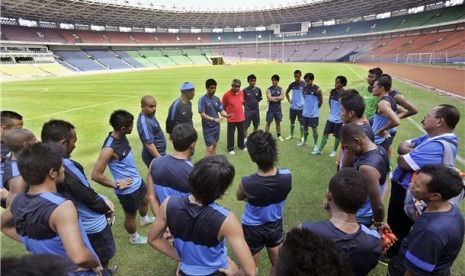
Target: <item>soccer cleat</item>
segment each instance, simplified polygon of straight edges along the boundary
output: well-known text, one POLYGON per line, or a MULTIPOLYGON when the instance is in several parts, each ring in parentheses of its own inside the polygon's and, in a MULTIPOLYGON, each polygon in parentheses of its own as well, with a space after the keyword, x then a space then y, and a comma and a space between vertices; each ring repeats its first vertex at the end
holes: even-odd
POLYGON ((154 222, 155 221, 155 217, 148 217, 148 219, 146 220, 141 220, 139 225, 142 227, 146 226, 154 222))
POLYGON ((337 153, 336 151, 332 151, 329 155, 330 157, 334 157, 338 154, 337 153))
POLYGON ((112 266, 108 268, 108 271, 110 275, 114 275, 118 269, 118 266, 112 266))
POLYGON ((247 152, 248 152, 247 147, 246 147, 242 149, 242 151, 247 152))
POLYGON ((307 144, 303 141, 301 141, 301 142, 296 145, 298 146, 304 146, 307 144))
POLYGON ((231 155, 234 155, 235 153, 235 151, 229 151, 230 156, 231 155))
POLYGON ((130 240, 130 244, 133 245, 140 245, 147 244, 147 238, 146 236, 142 236, 140 234, 138 238, 134 240, 130 240))
POLYGON ((321 154, 321 150, 320 152, 317 148, 316 152, 315 150, 311 152, 312 155, 316 155, 321 154))
POLYGON ((278 139, 282 142, 284 142, 284 140, 281 135, 280 137, 279 135, 278 139))
POLYGON ((315 152, 319 151, 319 149, 317 145, 314 145, 313 150, 313 152, 315 152))
POLYGON ((386 254, 383 254, 379 257, 378 262, 381 263, 383 265, 388 266, 389 264, 390 259, 389 258, 386 254))
POLYGON ((295 138, 291 135, 287 137, 286 136, 285 140, 289 140, 295 138))

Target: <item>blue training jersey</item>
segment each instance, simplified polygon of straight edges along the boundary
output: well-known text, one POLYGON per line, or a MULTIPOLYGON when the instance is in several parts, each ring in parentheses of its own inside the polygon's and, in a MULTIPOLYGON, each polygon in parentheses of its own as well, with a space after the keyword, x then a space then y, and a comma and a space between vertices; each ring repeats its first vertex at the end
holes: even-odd
POLYGON ((340 116, 341 110, 339 100, 340 95, 343 91, 339 92, 335 89, 332 89, 330 93, 330 101, 329 99, 330 112, 328 120, 329 121, 333 123, 342 123, 342 120, 340 116))
POLYGON ((303 92, 304 103, 303 114, 301 114, 305 117, 310 118, 320 117, 319 116, 318 97, 316 93, 319 88, 319 86, 315 85, 310 86, 312 87, 306 86, 304 87, 303 92))
MULTIPOLYGON (((107 222, 105 214, 102 214, 90 209, 85 203, 78 199, 73 196, 73 201, 75 204, 81 221, 85 231, 87 234, 91 234, 98 233, 104 230, 107 225, 107 222)), ((65 183, 69 177, 76 179, 75 185, 79 182, 80 184, 85 186, 89 188, 91 187, 86 177, 83 173, 70 159, 64 158, 63 162, 65 170, 65 183)), ((107 197, 100 196, 104 199, 107 197)))
MULTIPOLYGON (((218 113, 224 110, 223 106, 220 99, 216 96, 210 97, 208 95, 204 95, 198 99, 198 112, 200 113, 204 113, 209 116, 215 118, 219 118, 219 117, 218 113)), ((202 128, 216 128, 218 125, 218 123, 204 120, 202 120, 202 128)))
MULTIPOLYGON (((380 188, 380 193, 382 196, 385 186, 386 178, 389 172, 389 161, 387 153, 385 149, 379 146, 378 145, 377 149, 372 150, 362 154, 358 156, 353 166, 358 170, 361 166, 366 165, 375 168, 380 174, 379 182, 380 188)), ((356 214, 357 218, 367 217, 371 217, 373 213, 371 207, 369 198, 368 196, 364 204, 358 211, 356 214)))
POLYGON ((167 224, 174 239, 174 246, 181 259, 181 264, 180 268, 182 272, 188 275, 208 275, 214 273, 219 269, 228 267, 228 256, 224 238, 218 242, 218 236, 220 229, 230 212, 229 210, 214 203, 206 206, 201 206, 190 202, 188 196, 174 196, 168 199, 166 210, 167 224))
POLYGON ((2 179, 2 183, 3 187, 7 187, 9 191, 10 188, 6 185, 9 180, 16 177, 20 176, 20 173, 18 168, 17 161, 15 160, 8 159, 7 161, 3 163, 4 165, 2 179))
POLYGON ((256 86, 252 89, 248 86, 242 90, 244 94, 244 108, 245 112, 250 111, 258 110, 259 108, 259 103, 262 99, 262 93, 260 88, 256 86))
MULTIPOLYGON (((281 101, 277 102, 272 102, 268 101, 268 106, 267 111, 270 112, 277 112, 277 113, 281 112, 281 101)), ((271 86, 267 89, 270 91, 271 97, 277 97, 281 96, 283 92, 281 87, 279 86, 275 87, 271 86)))
POLYGON ((297 110, 303 110, 304 104, 303 94, 302 93, 305 86, 305 81, 302 81, 298 82, 294 81, 289 85, 289 89, 291 89, 292 93, 292 102, 290 106, 290 109, 297 110))
POLYGON ((334 225, 329 221, 323 221, 319 222, 306 222, 302 223, 302 228, 307 229, 319 236, 325 238, 334 243, 335 246, 346 254, 348 262, 352 269, 354 275, 367 275, 377 264, 382 251, 380 237, 376 230, 367 228, 365 225, 358 225, 361 227, 354 233, 345 233, 334 225))
MULTIPOLYGON (((13 200, 11 207, 11 211, 15 219, 15 227, 17 232, 20 237, 22 242, 28 251, 34 254, 49 254, 67 257, 67 254, 61 240, 60 236, 54 231, 50 227, 49 223, 50 217, 54 210, 61 204, 66 201, 62 196, 49 192, 32 195, 22 193, 18 194, 13 200)), ((95 257, 98 258, 91 245, 82 225, 79 219, 79 225, 80 231, 84 245, 88 248, 95 257)), ((70 275, 81 275, 79 276, 96 275, 90 270, 70 273, 70 275)))
POLYGON ((110 134, 106 139, 103 147, 111 147, 118 156, 118 160, 109 161, 108 166, 110 171, 115 181, 127 178, 132 178, 132 183, 128 188, 121 190, 114 189, 115 194, 129 194, 139 189, 140 185, 142 184, 142 180, 137 169, 134 158, 132 150, 126 137, 122 140, 118 140, 110 134))
POLYGON ((162 156, 165 155, 166 147, 166 141, 163 130, 155 116, 148 116, 140 112, 137 122, 137 129, 140 139, 142 143, 142 158, 144 162, 149 164, 154 157, 147 149, 146 144, 154 144, 157 150, 162 156))
MULTIPOLYGON (((380 129, 386 125, 387 125, 389 121, 387 117, 383 116, 378 113, 378 108, 377 108, 374 116, 372 128, 374 133, 375 133, 380 129)), ((393 98, 389 96, 385 96, 379 101, 387 101, 390 103, 391 107, 395 114, 397 111, 397 105, 393 98)), ((379 145, 387 138, 381 137, 383 136, 376 135, 375 138, 375 143, 379 145)))
POLYGON ((169 196, 179 195, 181 196, 190 194, 190 187, 188 179, 193 166, 189 160, 179 159, 175 158, 171 155, 167 155, 160 158, 155 159, 151 165, 151 168, 150 172, 153 180, 156 196, 160 204, 169 196))
POLYGON ((282 214, 287 196, 292 188, 292 177, 290 171, 287 169, 278 169, 275 175, 271 176, 261 176, 257 174, 253 174, 249 176, 244 176, 241 181, 247 200, 246 207, 241 220, 241 224, 254 226, 261 225, 270 222, 274 222, 282 219, 282 214))

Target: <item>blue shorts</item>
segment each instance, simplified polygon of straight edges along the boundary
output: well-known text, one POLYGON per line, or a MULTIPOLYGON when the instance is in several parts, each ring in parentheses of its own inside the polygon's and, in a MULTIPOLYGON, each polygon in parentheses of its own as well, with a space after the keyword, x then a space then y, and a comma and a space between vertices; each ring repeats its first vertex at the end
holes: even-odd
POLYGON ((291 123, 294 123, 296 118, 297 118, 299 122, 301 122, 303 117, 302 112, 303 114, 303 110, 298 110, 290 109, 290 115, 289 115, 291 123))
POLYGON ((311 118, 303 116, 302 121, 302 126, 305 128, 311 127, 312 128, 316 128, 318 126, 319 122, 319 117, 313 117, 311 118))
POLYGON ((273 119, 278 123, 282 121, 283 114, 281 113, 283 112, 278 112, 268 111, 266 114, 266 121, 267 123, 271 123, 273 120, 273 119))
POLYGON ((208 147, 213 145, 217 143, 219 141, 220 133, 220 124, 216 124, 218 125, 213 128, 203 128, 203 134, 206 146, 208 147))
POLYGON ((339 138, 340 127, 341 128, 343 124, 344 123, 335 123, 328 120, 327 120, 324 131, 323 133, 327 135, 329 134, 333 134, 336 138, 339 138))
POLYGON ((266 223, 266 224, 255 226, 246 225, 242 225, 243 230, 245 239, 248 245, 252 255, 254 255, 262 250, 265 246, 268 248, 272 248, 277 246, 283 243, 285 234, 283 228, 282 221, 280 218, 278 221, 266 223))
POLYGON ((260 114, 258 109, 256 110, 245 110, 245 127, 246 129, 250 127, 251 123, 253 123, 253 125, 256 129, 260 124, 260 114))
POLYGON ((122 207, 124 211, 131 214, 136 212, 141 204, 141 200, 147 195, 147 187, 144 181, 143 180, 139 188, 139 189, 129 194, 124 194, 120 195, 116 194, 122 207))

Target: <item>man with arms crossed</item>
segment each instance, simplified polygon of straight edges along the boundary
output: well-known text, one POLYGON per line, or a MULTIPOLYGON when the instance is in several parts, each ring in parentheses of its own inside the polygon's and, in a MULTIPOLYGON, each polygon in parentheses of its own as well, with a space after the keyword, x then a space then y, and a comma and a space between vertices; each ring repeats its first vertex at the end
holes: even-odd
POLYGON ((262 93, 259 87, 255 86, 256 82, 256 76, 252 74, 247 77, 247 79, 249 86, 243 89, 244 97, 244 103, 245 123, 245 127, 244 134, 245 140, 247 140, 248 134, 248 129, 253 122, 254 132, 258 131, 258 128, 260 124, 260 116, 259 103, 262 99, 262 93))

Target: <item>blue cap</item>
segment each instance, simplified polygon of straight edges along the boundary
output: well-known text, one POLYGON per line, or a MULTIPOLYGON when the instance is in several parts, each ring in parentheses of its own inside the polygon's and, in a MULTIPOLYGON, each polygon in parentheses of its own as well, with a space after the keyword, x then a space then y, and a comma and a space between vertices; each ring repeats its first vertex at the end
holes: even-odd
POLYGON ((188 82, 184 82, 180 89, 182 91, 183 91, 195 89, 195 87, 192 83, 188 82))

